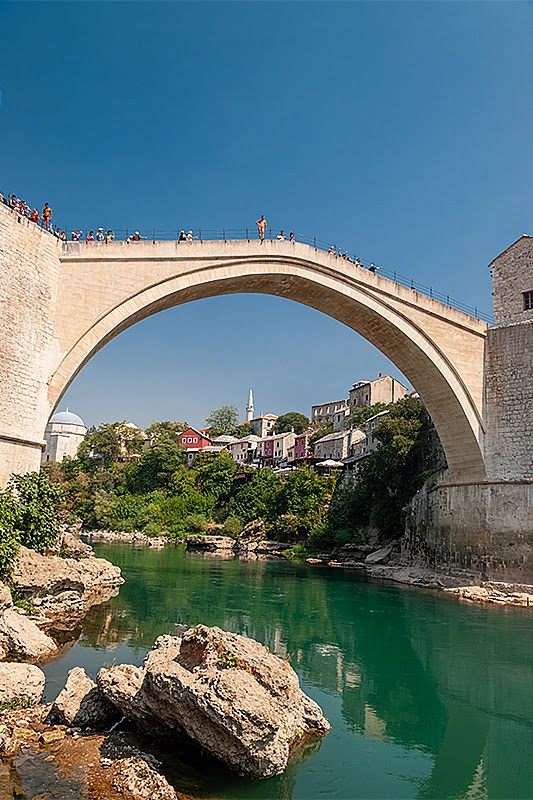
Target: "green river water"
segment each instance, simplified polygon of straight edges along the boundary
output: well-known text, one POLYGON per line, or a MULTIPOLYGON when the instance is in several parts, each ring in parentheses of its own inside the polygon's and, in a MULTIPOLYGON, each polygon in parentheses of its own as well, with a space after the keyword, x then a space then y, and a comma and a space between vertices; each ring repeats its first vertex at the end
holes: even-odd
POLYGON ((186 752, 167 753, 165 761, 177 789, 208 798, 287 798, 470 798, 533 798, 533 644, 531 612, 524 609, 470 606, 434 592, 364 582, 348 571, 282 561, 250 561, 186 552, 182 547, 138 548, 125 544, 95 545, 95 552, 121 567, 126 581, 117 597, 91 611, 83 624, 81 638, 61 658, 46 665, 48 699, 53 699, 62 687, 68 670, 80 664, 93 676, 104 663, 140 663, 158 635, 173 632, 177 623, 214 625, 255 638, 283 657, 289 657, 305 692, 319 703, 333 726, 331 732, 280 777, 266 781, 242 779, 192 747, 186 752))

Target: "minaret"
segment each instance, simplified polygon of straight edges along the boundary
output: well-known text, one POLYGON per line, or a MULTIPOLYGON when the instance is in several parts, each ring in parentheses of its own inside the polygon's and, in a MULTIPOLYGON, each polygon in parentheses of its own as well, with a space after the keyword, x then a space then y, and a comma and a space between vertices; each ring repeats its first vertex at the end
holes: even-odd
POLYGON ((254 416, 254 412, 253 397, 252 388, 250 388, 247 407, 246 408, 246 422, 250 422, 254 416))

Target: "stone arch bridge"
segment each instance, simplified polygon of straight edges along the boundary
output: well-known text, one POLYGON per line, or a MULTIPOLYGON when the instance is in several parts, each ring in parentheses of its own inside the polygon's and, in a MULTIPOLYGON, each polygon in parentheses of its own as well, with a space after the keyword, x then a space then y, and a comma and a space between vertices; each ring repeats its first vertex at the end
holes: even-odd
POLYGON ((135 323, 159 311, 200 298, 240 292, 264 293, 285 297, 327 314, 359 333, 393 361, 421 395, 438 430, 449 464, 446 480, 452 486, 480 485, 490 478, 486 452, 487 428, 484 413, 484 365, 488 326, 480 320, 351 263, 304 244, 281 241, 211 241, 198 242, 156 241, 98 243, 74 242, 63 243, 0 206, 0 342, 0 483, 5 483, 10 473, 38 469, 46 421, 78 372, 109 341, 135 323))

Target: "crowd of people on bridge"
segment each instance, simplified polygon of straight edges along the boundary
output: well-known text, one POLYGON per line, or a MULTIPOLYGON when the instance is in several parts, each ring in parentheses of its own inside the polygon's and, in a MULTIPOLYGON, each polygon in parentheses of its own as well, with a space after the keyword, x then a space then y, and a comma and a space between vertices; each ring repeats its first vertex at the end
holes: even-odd
MULTIPOLYGON (((13 194, 5 197, 0 193, 0 202, 8 206, 13 212, 35 224, 40 226, 63 242, 69 241, 65 230, 53 224, 53 210, 46 201, 40 215, 36 207, 32 208, 22 199, 13 194)), ((95 232, 91 229, 85 234, 85 242, 99 242, 108 243, 115 240, 115 235, 112 229, 105 230, 101 227, 95 232)), ((347 251, 343 251, 332 244, 327 253, 360 267, 364 266, 357 256, 351 257, 347 251)), ((260 244, 264 242, 268 225, 264 213, 256 222, 260 244)), ((181 229, 178 239, 179 242, 192 242, 195 238, 191 229, 186 233, 181 229)), ((126 243, 144 241, 147 237, 141 235, 139 231, 136 231, 126 238, 126 243)), ((82 230, 77 229, 71 232, 71 241, 78 242, 84 240, 84 235, 82 230)), ((276 241, 288 241, 283 228, 276 236, 276 241)), ((382 268, 372 263, 367 269, 374 273, 382 268)), ((288 240, 291 244, 295 242, 295 234, 291 230, 288 240)))

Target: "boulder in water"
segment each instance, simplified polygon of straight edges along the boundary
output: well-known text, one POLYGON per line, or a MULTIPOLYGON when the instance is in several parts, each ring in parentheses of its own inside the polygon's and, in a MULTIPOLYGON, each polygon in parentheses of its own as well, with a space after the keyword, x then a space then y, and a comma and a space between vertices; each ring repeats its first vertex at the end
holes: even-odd
POLYGON ((149 724, 164 725, 168 731, 180 729, 239 773, 256 778, 267 778, 282 773, 286 768, 292 748, 306 735, 323 735, 331 728, 318 705, 301 691, 297 675, 287 662, 270 653, 267 648, 254 640, 213 627, 198 625, 185 633, 183 637, 164 636, 159 638, 145 660, 143 668, 123 665, 100 671, 97 677, 98 688, 125 716, 149 724))

